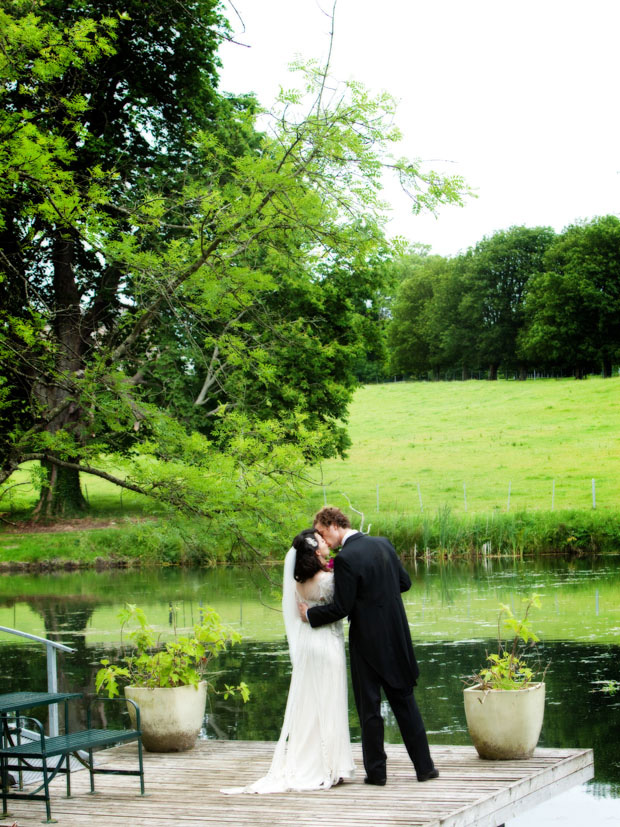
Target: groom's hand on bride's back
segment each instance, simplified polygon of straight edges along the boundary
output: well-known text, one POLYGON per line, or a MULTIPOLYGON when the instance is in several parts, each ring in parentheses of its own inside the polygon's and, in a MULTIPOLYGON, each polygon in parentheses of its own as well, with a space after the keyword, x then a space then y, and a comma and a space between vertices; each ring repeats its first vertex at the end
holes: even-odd
POLYGON ((303 622, 308 622, 307 612, 308 608, 307 604, 301 601, 298 605, 299 613, 301 618, 303 622))

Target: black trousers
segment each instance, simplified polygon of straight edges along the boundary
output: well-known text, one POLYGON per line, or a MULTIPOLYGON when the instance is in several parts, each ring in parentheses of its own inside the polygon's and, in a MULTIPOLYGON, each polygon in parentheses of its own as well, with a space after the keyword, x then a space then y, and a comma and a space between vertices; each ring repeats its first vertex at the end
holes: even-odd
POLYGON ((380 709, 382 688, 397 721, 405 747, 414 765, 417 776, 424 775, 434 768, 430 752, 424 724, 411 687, 397 689, 388 685, 353 646, 350 650, 351 673, 355 700, 362 731, 362 744, 364 765, 367 776, 373 778, 386 778, 386 754, 384 748, 384 724, 380 709))

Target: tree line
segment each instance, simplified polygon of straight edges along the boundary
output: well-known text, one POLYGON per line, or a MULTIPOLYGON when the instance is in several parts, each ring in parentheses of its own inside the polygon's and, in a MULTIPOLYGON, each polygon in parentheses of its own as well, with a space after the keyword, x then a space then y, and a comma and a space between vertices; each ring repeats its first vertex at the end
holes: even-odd
POLYGON ((393 299, 386 305, 383 324, 384 346, 381 368, 384 377, 397 375, 415 378, 441 378, 446 375, 464 378, 483 375, 495 380, 500 375, 524 379, 533 372, 582 378, 595 371, 608 378, 620 361, 620 219, 610 215, 570 225, 560 234, 547 227, 513 227, 483 239, 464 254, 448 259, 421 251, 411 251, 392 263, 393 299))

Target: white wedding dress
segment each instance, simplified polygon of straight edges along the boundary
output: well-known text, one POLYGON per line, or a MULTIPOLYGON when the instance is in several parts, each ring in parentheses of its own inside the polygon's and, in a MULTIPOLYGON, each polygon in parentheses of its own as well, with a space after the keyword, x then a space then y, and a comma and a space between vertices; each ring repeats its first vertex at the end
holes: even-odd
MULTIPOLYGON (((348 724, 347 675, 342 621, 315 628, 301 621, 297 608, 298 596, 293 578, 295 550, 291 548, 285 561, 283 599, 283 611, 293 669, 282 730, 268 774, 247 786, 222 789, 224 794, 257 793, 278 793, 290 790, 299 791, 329 788, 341 779, 348 780, 354 777, 355 768, 352 757, 348 724)), ((305 601, 309 606, 330 602, 333 595, 333 575, 328 572, 320 572, 305 591, 305 601)))

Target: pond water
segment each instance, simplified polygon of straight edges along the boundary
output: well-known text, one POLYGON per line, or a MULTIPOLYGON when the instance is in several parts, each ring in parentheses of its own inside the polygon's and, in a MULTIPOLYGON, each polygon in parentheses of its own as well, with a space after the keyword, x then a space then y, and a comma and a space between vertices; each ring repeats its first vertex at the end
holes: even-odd
MULTIPOLYGON (((620 824, 620 698, 602 694, 596 681, 620 679, 620 555, 597 558, 525 560, 490 559, 478 562, 420 563, 411 567, 412 589, 404 595, 421 674, 416 694, 432 744, 470 744, 464 717, 461 678, 483 664, 486 652, 495 650, 498 602, 508 603, 518 615, 522 598, 534 592, 541 594, 542 608, 533 611, 532 626, 542 639, 541 662, 551 662, 546 675, 547 701, 540 746, 595 748, 595 779, 510 822, 511 826, 559 823, 576 827, 593 819, 601 823, 620 824)), ((105 571, 33 576, 16 574, 0 577, 0 624, 56 639, 76 648, 76 654, 59 656, 59 686, 64 690, 92 692, 100 657, 114 655, 119 639, 117 612, 128 601, 144 608, 151 623, 166 633, 171 630, 173 606, 181 628, 197 621, 202 606, 211 605, 243 634, 243 642, 216 662, 221 682, 247 681, 253 693, 248 705, 212 696, 201 737, 277 740, 286 700, 290 668, 279 608, 279 567, 267 570, 267 575, 256 569, 226 567, 210 570, 105 571)), ((46 689, 44 648, 0 634, 0 692, 46 689)), ((386 740, 396 742, 401 740, 390 710, 386 708, 386 740)), ((360 740, 359 727, 351 695, 350 724, 353 740, 360 740)), ((77 707, 73 713, 79 719, 83 712, 77 707)))

